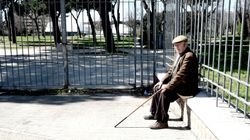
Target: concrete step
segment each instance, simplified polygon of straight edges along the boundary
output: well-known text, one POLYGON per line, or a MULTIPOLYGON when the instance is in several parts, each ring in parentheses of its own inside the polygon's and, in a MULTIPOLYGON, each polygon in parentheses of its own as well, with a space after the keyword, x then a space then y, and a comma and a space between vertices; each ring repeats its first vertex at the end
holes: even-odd
MULTIPOLYGON (((220 140, 232 140, 236 139, 245 140, 250 140, 250 136, 249 132, 250 128, 250 118, 244 118, 244 114, 238 112, 233 108, 228 106, 228 104, 219 99, 218 106, 216 108, 216 97, 212 96, 208 93, 202 90, 196 97, 192 98, 187 101, 186 107, 184 107, 184 123, 190 127, 192 131, 197 137, 197 138, 202 140, 206 139, 213 140, 219 139, 220 140)), ((179 116, 181 111, 179 105, 175 102, 172 107, 175 111, 179 116)))

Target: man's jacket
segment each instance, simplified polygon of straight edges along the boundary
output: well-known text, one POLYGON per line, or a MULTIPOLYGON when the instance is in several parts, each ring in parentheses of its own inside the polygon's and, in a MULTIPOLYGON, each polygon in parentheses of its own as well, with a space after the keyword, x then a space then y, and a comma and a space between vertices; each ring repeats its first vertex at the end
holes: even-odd
POLYGON ((165 77, 165 79, 164 83, 168 82, 167 83, 166 92, 164 93, 176 92, 181 95, 184 96, 195 96, 198 92, 198 62, 196 57, 194 53, 187 47, 185 51, 181 54, 180 55, 179 61, 177 63, 175 67, 170 68, 170 69, 165 77))

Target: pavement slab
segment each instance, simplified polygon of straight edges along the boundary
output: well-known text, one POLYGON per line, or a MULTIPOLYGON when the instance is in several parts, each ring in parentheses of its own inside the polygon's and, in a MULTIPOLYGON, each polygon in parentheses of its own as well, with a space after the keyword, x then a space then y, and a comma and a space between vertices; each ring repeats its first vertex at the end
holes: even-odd
MULTIPOLYGON (((178 140, 182 139, 189 140, 193 140, 197 139, 191 130, 187 129, 182 121, 169 121, 170 128, 159 130, 152 130, 148 127, 156 121, 150 120, 144 120, 143 116, 150 112, 149 111, 150 101, 143 106, 124 121, 116 128, 113 127, 147 99, 144 97, 133 96, 128 94, 106 94, 89 95, 77 95, 55 96, 0 96, 0 139, 3 140, 30 140, 92 140, 137 140, 165 139, 178 140)), ((170 108, 170 118, 174 119, 179 117, 174 114, 172 108, 170 108)))

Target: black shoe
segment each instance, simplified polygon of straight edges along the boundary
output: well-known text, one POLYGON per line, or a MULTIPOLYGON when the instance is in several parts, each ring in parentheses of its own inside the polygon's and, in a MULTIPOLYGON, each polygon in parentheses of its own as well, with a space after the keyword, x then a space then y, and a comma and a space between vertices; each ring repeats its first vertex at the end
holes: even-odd
POLYGON ((152 115, 148 115, 143 117, 145 118, 143 119, 148 120, 155 120, 154 116, 152 115))
POLYGON ((168 123, 167 122, 165 123, 161 122, 157 122, 151 126, 149 127, 152 129, 163 129, 168 128, 168 123))

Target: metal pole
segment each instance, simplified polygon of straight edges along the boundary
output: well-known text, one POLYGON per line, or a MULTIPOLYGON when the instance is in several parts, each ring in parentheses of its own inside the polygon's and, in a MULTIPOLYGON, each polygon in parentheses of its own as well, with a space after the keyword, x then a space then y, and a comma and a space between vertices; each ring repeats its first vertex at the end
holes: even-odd
MULTIPOLYGON (((154 45, 154 49, 153 62, 153 75, 156 75, 156 45, 154 45)), ((156 40, 156 20, 153 20, 153 41, 155 44, 156 40)), ((152 12, 153 18, 156 17, 156 9, 155 6, 156 8, 155 1, 156 0, 153 0, 152 7, 152 12)), ((156 83, 155 77, 153 80, 154 80, 154 83, 156 83)))
POLYGON ((66 15, 65 4, 65 0, 60 0, 61 12, 61 19, 62 35, 62 45, 63 49, 64 63, 64 88, 67 89, 69 85, 69 79, 68 64, 68 53, 66 43, 67 45, 66 24, 66 15))
MULTIPOLYGON (((236 28, 237 20, 236 21, 237 17, 237 14, 238 0, 236 0, 234 17, 233 28, 233 38, 232 43, 231 54, 230 69, 230 76, 234 75, 233 74, 233 69, 234 53, 235 42, 236 38, 235 40, 236 33, 236 30, 237 26, 236 28)), ((233 85, 232 81, 233 83, 232 79, 230 79, 230 83, 229 87, 230 85, 229 89, 231 93, 232 91, 232 83, 233 85)), ((231 103, 231 97, 229 94, 228 104, 230 107, 231 103)))
POLYGON ((177 36, 179 32, 179 0, 175 0, 176 5, 175 9, 176 7, 175 12, 175 31, 174 36, 177 36))
MULTIPOLYGON (((243 39, 243 34, 244 26, 245 18, 244 18, 246 6, 246 0, 244 0, 244 5, 242 11, 242 19, 241 28, 240 43, 239 57, 238 61, 239 59, 238 64, 238 78, 240 81, 241 77, 241 71, 242 55, 243 39)), ((237 87, 237 91, 236 95, 239 96, 240 88, 240 84, 238 81, 237 87)), ((239 102, 239 100, 236 100, 236 111, 238 110, 239 102)), ((245 111, 244 114, 246 114, 245 111)))

